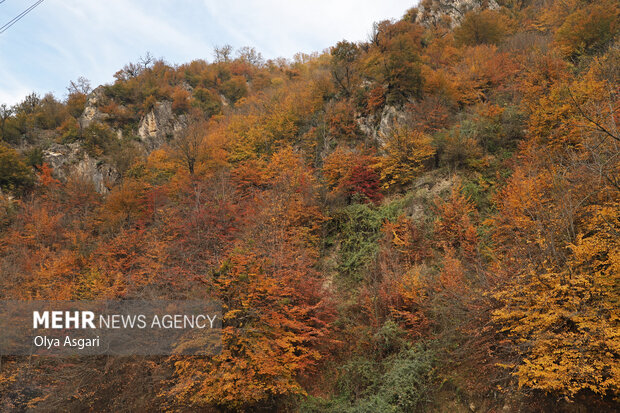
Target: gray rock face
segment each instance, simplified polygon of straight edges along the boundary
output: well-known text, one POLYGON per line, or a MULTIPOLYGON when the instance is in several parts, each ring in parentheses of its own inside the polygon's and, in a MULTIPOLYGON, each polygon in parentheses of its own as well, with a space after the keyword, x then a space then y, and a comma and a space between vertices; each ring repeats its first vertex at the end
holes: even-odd
POLYGON ((388 135, 393 127, 399 124, 403 125, 407 124, 407 116, 405 112, 400 110, 393 106, 387 106, 384 107, 377 124, 374 116, 364 118, 364 117, 357 119, 358 125, 361 131, 368 137, 378 142, 382 146, 384 143, 384 137, 388 135))
POLYGON ((100 122, 105 120, 109 118, 109 115, 100 111, 98 107, 102 102, 104 98, 104 91, 102 86, 95 88, 87 98, 87 99, 84 111, 78 121, 81 128, 86 128, 93 122, 100 122))
POLYGON ((380 122, 378 127, 377 134, 381 144, 383 144, 384 137, 390 134, 393 127, 397 125, 405 125, 407 122, 407 118, 406 113, 397 109, 393 106, 386 106, 383 111, 380 122))
POLYGON ((64 145, 55 143, 50 146, 43 154, 44 161, 48 163, 53 169, 56 178, 62 180, 66 180, 71 177, 92 182, 97 192, 102 193, 107 193, 111 185, 120 177, 114 167, 92 157, 82 150, 79 143, 73 143, 64 145))
POLYGON ((451 29, 459 25, 463 17, 467 12, 481 8, 498 9, 499 6, 496 0, 422 0, 417 7, 418 12, 415 18, 415 22, 427 27, 447 23, 451 29))
POLYGON ((158 148, 164 143, 177 136, 181 133, 185 127, 187 122, 184 114, 178 117, 173 114, 171 102, 166 101, 162 102, 157 102, 151 111, 144 116, 141 120, 138 127, 138 135, 143 143, 147 151, 150 152, 158 148))

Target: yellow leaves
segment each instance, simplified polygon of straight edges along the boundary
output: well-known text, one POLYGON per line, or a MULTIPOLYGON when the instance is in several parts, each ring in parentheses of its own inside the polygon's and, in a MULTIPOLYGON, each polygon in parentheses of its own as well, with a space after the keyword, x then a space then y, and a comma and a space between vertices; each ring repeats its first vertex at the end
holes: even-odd
POLYGON ((561 73, 565 69, 549 61, 547 75, 552 85, 549 93, 543 93, 544 85, 532 93, 542 95, 533 106, 529 122, 530 141, 522 147, 520 162, 505 188, 496 199, 500 213, 491 221, 495 231, 494 239, 500 253, 500 267, 509 281, 495 297, 503 306, 492 314, 500 330, 512 340, 521 358, 515 371, 521 387, 540 390, 571 398, 581 391, 590 391, 602 395, 617 394, 620 389, 618 350, 620 343, 620 319, 617 312, 620 307, 620 236, 620 207, 617 188, 607 184, 613 174, 616 150, 589 125, 579 108, 604 125, 612 125, 609 109, 613 103, 607 92, 608 83, 596 79, 592 71, 571 84, 563 83, 561 73), (597 170, 589 175, 588 169, 597 170))
POLYGON ((519 386, 541 390, 548 392, 564 394, 570 397, 583 390, 589 390, 595 393, 603 395, 610 390, 617 389, 619 384, 617 377, 611 375, 612 369, 617 369, 617 360, 613 357, 598 354, 593 351, 583 351, 588 343, 582 336, 575 334, 568 334, 558 339, 548 339, 540 340, 532 350, 530 356, 525 358, 515 374, 518 378, 519 386), (576 344, 571 347, 563 344, 568 342, 576 344))
POLYGON ((556 39, 558 47, 565 56, 573 56, 582 53, 589 53, 600 49, 613 39, 619 28, 618 21, 618 17, 620 10, 616 1, 603 1, 591 4, 577 10, 568 16, 556 33, 556 39))
POLYGON ((603 395, 620 391, 618 350, 620 346, 620 320, 617 313, 620 300, 620 273, 616 258, 620 245, 620 238, 615 235, 620 228, 620 209, 617 202, 611 205, 591 206, 589 217, 584 224, 584 231, 570 248, 573 253, 564 267, 554 271, 550 267, 546 270, 541 269, 519 276, 503 291, 495 296, 506 305, 493 313, 493 317, 514 340, 522 345, 524 359, 516 371, 520 386, 573 396, 584 389, 603 395))
POLYGON ((397 125, 390 131, 389 135, 383 137, 385 143, 383 148, 385 155, 379 159, 376 165, 380 172, 381 179, 384 183, 383 185, 386 189, 394 186, 401 187, 410 184, 418 173, 424 168, 424 162, 434 155, 435 151, 431 144, 432 140, 430 137, 418 131, 412 131, 405 127, 397 125))
POLYGON ((227 143, 229 151, 228 161, 235 163, 244 160, 258 158, 262 155, 268 155, 281 148, 294 142, 298 137, 300 120, 309 116, 321 106, 322 100, 309 84, 301 82, 290 82, 284 84, 278 90, 271 93, 258 93, 250 96, 236 104, 237 111, 227 118, 227 143))
POLYGON ((426 287, 422 276, 423 267, 419 266, 414 266, 403 274, 402 278, 397 283, 397 292, 403 299, 405 303, 405 306, 411 306, 414 304, 420 304, 426 287))
POLYGON ((324 180, 328 187, 333 190, 335 188, 347 177, 355 162, 355 155, 354 153, 339 146, 325 158, 322 170, 324 180))
MULTIPOLYGON (((605 152, 613 153, 618 149, 610 147, 612 142, 605 143, 605 139, 614 140, 602 130, 613 131, 616 123, 617 97, 613 91, 615 86, 613 76, 600 73, 609 70, 604 67, 615 66, 612 59, 600 59, 578 79, 571 81, 564 76, 558 75, 558 79, 553 79, 556 73, 549 73, 545 77, 554 80, 548 89, 533 85, 527 85, 526 92, 532 93, 530 106, 531 114, 528 125, 530 139, 545 145, 552 154, 563 155, 567 149, 574 151, 573 157, 581 155, 586 156, 611 156, 605 152)), ((561 71, 564 69, 549 69, 561 71)))

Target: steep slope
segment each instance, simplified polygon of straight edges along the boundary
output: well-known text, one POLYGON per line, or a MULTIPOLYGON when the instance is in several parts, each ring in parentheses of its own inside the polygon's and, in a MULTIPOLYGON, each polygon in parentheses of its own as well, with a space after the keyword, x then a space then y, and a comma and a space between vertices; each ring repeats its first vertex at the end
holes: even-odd
POLYGON ((0 293, 4 299, 49 299, 214 298, 225 304, 224 350, 219 356, 175 358, 3 359, 0 374, 0 405, 4 410, 267 411, 339 412, 394 411, 614 411, 618 409, 620 340, 618 335, 620 160, 618 156, 619 8, 615 1, 445 1, 425 1, 396 21, 377 22, 366 43, 339 42, 327 52, 266 61, 255 50, 221 51, 212 63, 200 60, 177 66, 145 57, 117 72, 114 83, 91 89, 84 81, 76 83, 66 101, 32 95, 0 117, 0 293))

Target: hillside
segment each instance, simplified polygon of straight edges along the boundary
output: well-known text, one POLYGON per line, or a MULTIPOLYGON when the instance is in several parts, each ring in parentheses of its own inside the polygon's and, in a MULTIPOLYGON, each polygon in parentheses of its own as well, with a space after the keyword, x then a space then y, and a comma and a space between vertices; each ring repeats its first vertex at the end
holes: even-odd
POLYGON ((14 107, 0 106, 0 294, 2 299, 218 299, 224 307, 223 352, 214 357, 2 357, 0 364, 0 411, 99 411, 452 412, 617 411, 620 407, 620 41, 620 5, 614 0, 423 0, 399 20, 376 22, 366 42, 341 41, 325 52, 267 61, 253 48, 218 47, 213 58, 175 66, 147 54, 116 72, 113 83, 94 87, 84 78, 71 83, 66 100, 32 94, 14 107))

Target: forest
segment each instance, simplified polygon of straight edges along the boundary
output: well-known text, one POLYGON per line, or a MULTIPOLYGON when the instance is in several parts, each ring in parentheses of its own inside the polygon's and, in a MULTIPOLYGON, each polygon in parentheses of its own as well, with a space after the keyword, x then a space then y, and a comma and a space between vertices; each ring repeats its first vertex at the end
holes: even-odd
POLYGON ((409 412, 612 412, 620 408, 620 3, 614 0, 470 0, 457 2, 461 10, 446 12, 447 0, 423 0, 397 20, 376 22, 365 42, 341 41, 322 52, 266 61, 255 48, 217 47, 213 57, 174 66, 148 53, 116 72, 113 83, 94 87, 83 77, 69 84, 67 98, 32 93, 16 106, 0 105, 0 299, 28 300, 217 299, 223 306, 222 353, 212 356, 130 357, 2 357, 0 361, 0 411, 409 412))

